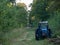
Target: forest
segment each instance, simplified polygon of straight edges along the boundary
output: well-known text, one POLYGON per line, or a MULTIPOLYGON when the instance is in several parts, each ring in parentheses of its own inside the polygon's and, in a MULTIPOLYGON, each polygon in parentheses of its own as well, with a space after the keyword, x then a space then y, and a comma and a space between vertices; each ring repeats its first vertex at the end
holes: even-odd
POLYGON ((34 39, 34 33, 38 25, 39 21, 43 20, 47 20, 49 22, 49 26, 51 29, 53 33, 53 36, 59 38, 60 38, 60 28, 59 30, 60 26, 60 0, 33 0, 33 3, 31 3, 30 7, 31 5, 31 10, 29 11, 27 11, 26 5, 23 3, 18 3, 17 5, 15 0, 0 0, 0 45, 38 45, 36 44, 41 45, 56 45, 54 44, 48 44, 48 40, 47 42, 46 39, 41 41, 36 42, 34 39), (24 37, 24 35, 26 35, 25 38, 24 37), (31 28, 26 28, 29 27, 31 28), (22 37, 23 39, 21 39, 22 37), (40 43, 42 44, 39 44, 40 43))

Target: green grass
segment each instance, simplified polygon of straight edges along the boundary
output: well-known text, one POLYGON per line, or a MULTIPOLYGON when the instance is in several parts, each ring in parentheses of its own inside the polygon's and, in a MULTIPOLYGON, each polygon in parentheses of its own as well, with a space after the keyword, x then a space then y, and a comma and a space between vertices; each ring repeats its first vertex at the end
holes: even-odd
POLYGON ((25 28, 21 28, 19 29, 15 29, 11 32, 10 33, 6 33, 4 39, 5 37, 5 41, 4 45, 53 45, 48 43, 50 42, 47 41, 47 39, 42 40, 38 41, 35 40, 35 29, 34 28, 30 29, 25 28))

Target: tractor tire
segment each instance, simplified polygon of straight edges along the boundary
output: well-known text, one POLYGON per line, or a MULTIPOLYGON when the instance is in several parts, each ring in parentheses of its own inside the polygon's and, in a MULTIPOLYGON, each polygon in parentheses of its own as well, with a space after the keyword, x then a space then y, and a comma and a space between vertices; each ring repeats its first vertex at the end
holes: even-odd
POLYGON ((40 40, 39 35, 35 35, 35 39, 38 40, 40 40))

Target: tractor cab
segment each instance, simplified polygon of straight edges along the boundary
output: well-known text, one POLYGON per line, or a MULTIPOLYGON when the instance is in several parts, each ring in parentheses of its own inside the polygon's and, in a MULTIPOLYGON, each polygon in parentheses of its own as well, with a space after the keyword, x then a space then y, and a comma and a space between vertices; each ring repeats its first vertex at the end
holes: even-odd
POLYGON ((48 22, 47 21, 45 22, 40 22, 39 24, 39 28, 44 31, 44 30, 47 31, 48 26, 48 22))
POLYGON ((37 29, 35 33, 36 40, 37 39, 43 38, 47 38, 51 37, 51 30, 50 30, 48 25, 48 21, 41 21, 41 23, 40 21, 37 29))

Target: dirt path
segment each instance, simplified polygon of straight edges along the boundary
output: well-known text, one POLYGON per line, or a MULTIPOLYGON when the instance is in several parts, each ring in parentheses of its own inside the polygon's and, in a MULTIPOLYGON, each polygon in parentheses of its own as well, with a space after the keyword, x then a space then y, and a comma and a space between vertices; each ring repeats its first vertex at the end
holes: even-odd
POLYGON ((36 41, 35 38, 35 31, 32 29, 27 29, 23 28, 25 29, 19 29, 15 30, 6 36, 10 36, 10 40, 9 43, 11 44, 5 44, 8 45, 48 45, 48 43, 46 39, 44 40, 36 41))

